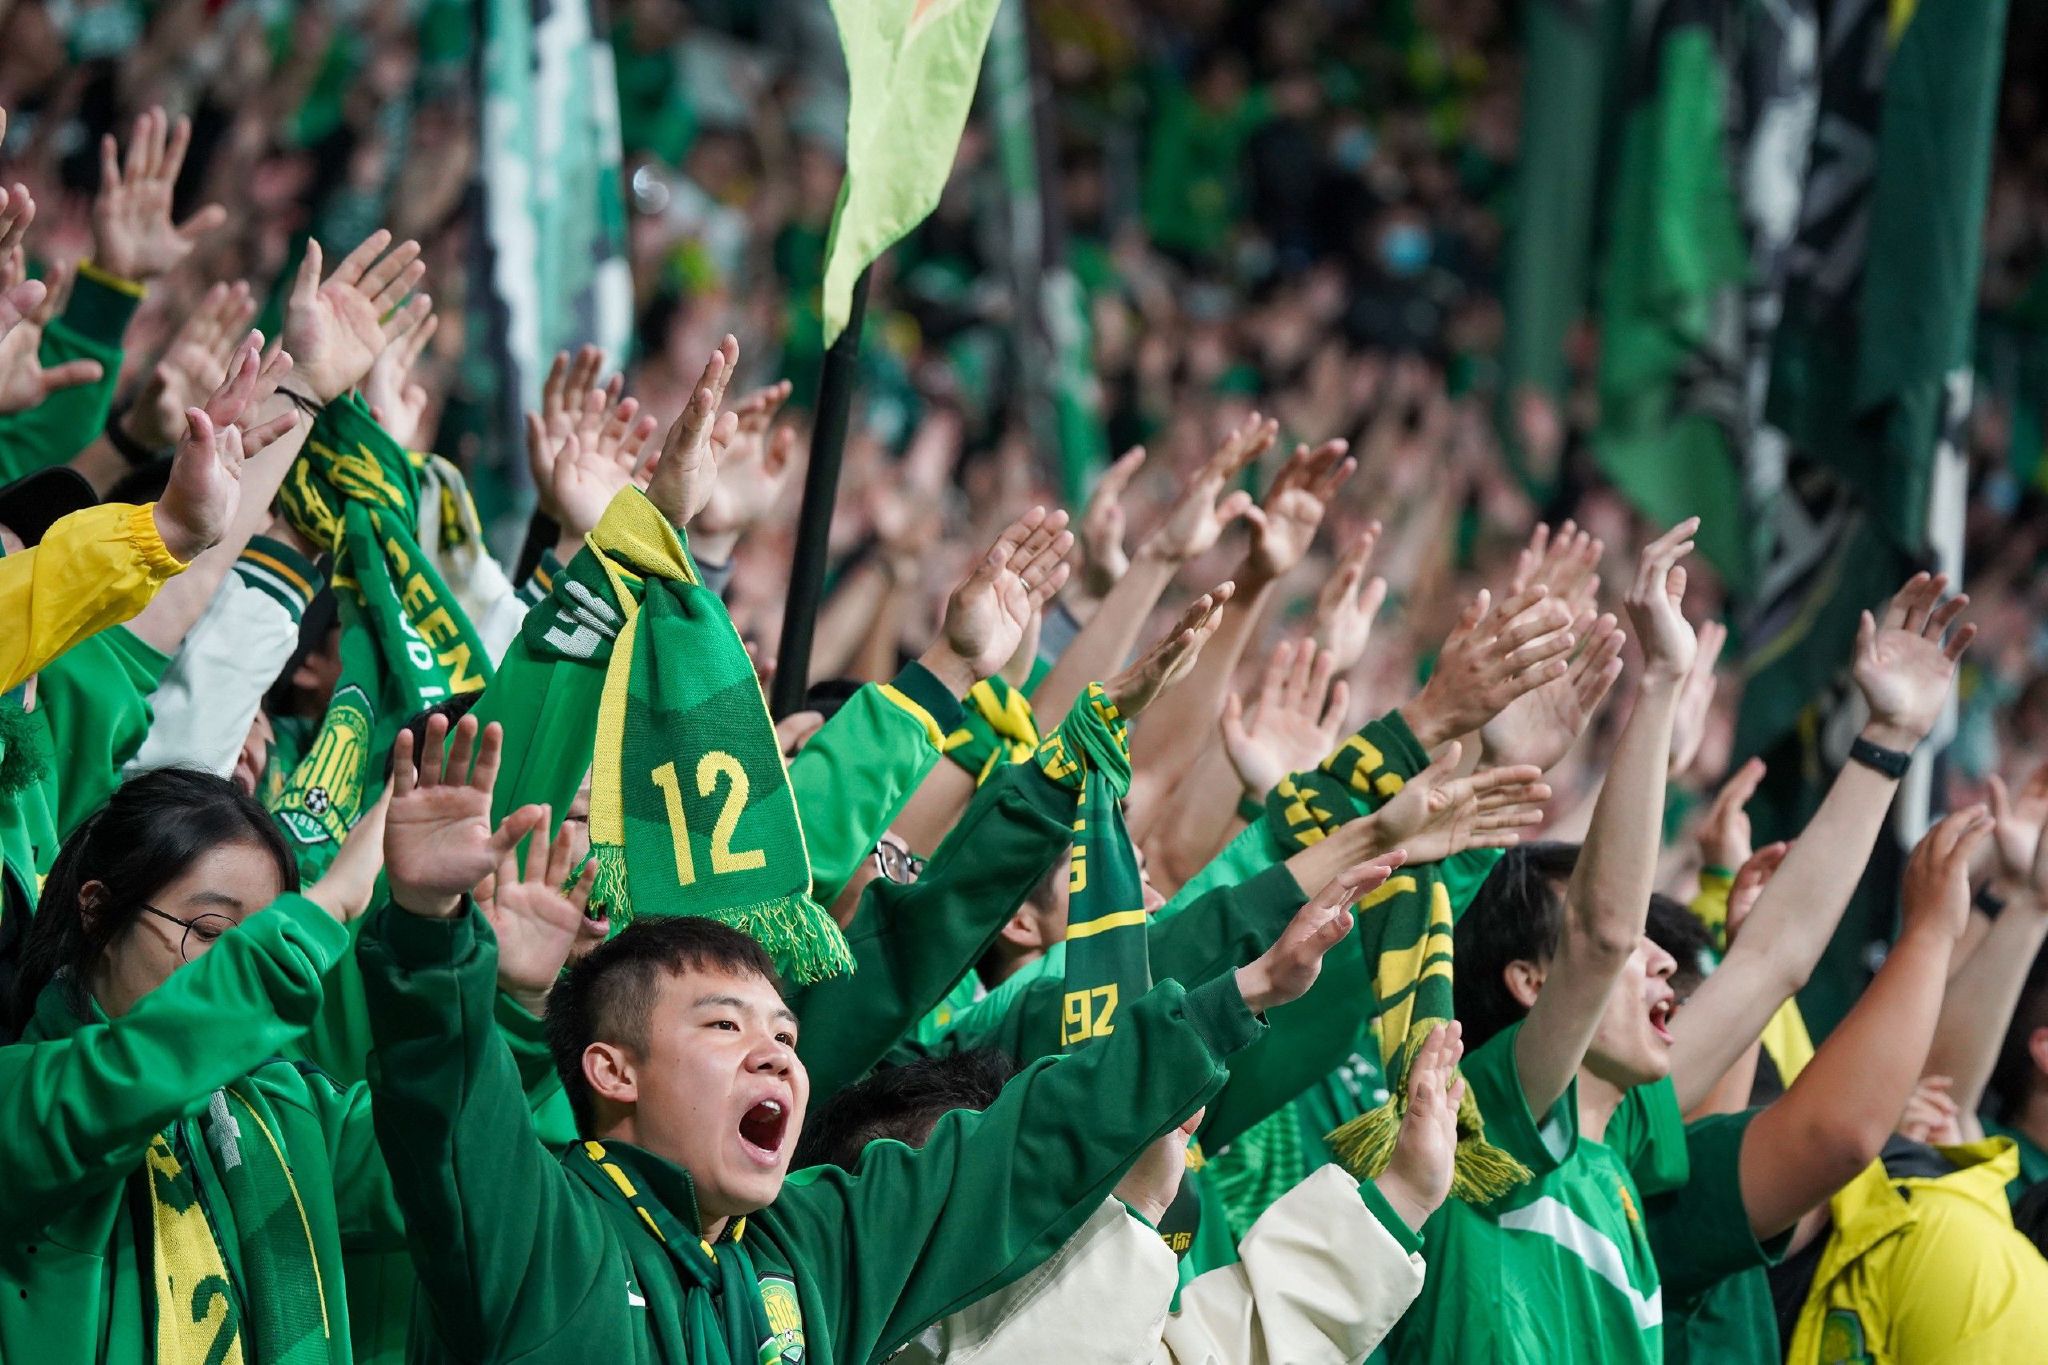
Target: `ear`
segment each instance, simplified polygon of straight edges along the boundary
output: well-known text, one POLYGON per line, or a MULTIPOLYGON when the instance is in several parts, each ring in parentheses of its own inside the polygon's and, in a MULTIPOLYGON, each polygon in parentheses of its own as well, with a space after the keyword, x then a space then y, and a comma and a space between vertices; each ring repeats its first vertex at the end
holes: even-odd
POLYGON ((587 1047, 582 1058, 584 1076, 596 1099, 623 1106, 637 1104, 638 1094, 636 1061, 627 1050, 615 1044, 594 1041, 587 1047))
POLYGON ((1541 990, 1546 974, 1542 964, 1526 960, 1518 959, 1509 963, 1504 970, 1504 978, 1509 992, 1524 1009, 1532 1008, 1541 990))
POLYGON ((1014 913, 1001 929, 999 937, 1003 943, 1014 948, 1030 950, 1042 949, 1047 946, 1040 924, 1040 914, 1034 906, 1027 902, 1014 913))
POLYGON ((88 929, 93 928, 99 912, 109 899, 107 888, 99 880, 91 880, 81 885, 78 894, 78 905, 81 919, 88 929))
POLYGON ((2037 1076, 2048 1081, 2048 1026, 2034 1028, 2028 1038, 2028 1051, 2037 1076))

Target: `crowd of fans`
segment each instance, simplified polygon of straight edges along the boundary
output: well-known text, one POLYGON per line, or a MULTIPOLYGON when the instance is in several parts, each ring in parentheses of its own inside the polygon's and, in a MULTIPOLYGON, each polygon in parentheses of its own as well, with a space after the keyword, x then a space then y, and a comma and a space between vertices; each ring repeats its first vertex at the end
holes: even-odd
POLYGON ((1557 474, 1533 489, 1500 448, 1500 281, 1518 135, 1518 10, 1495 0, 1033 3, 1030 52, 1048 87, 1038 179, 1080 288, 1104 458, 1079 497, 1027 412, 1001 130, 977 116, 935 215, 877 266, 805 711, 771 721, 752 698, 775 661, 820 352, 816 294, 839 175, 844 82, 825 5, 618 0, 612 8, 637 323, 629 355, 564 352, 520 433, 497 432, 480 319, 470 7, 448 0, 110 2, 12 5, 0 22, 0 813, 0 1355, 74 1360, 1309 1361, 2036 1359, 2048 1334, 2048 643, 2041 621, 2044 198, 2034 16, 2015 13, 1989 209, 1965 583, 1918 575, 1871 609, 1848 669, 1868 723, 1800 837, 1755 848, 1743 808, 1764 774, 1730 752, 1739 691, 1721 590, 1679 526, 1648 526, 1591 471, 1593 327, 1574 340, 1578 387, 1559 409, 1516 408, 1516 443, 1557 474), (1817 1042, 1796 1003, 1886 825, 1902 768, 1958 694, 1963 722, 1899 892, 1900 927, 1853 1010, 1817 1042), (532 524, 487 524, 469 488, 530 492, 532 524))

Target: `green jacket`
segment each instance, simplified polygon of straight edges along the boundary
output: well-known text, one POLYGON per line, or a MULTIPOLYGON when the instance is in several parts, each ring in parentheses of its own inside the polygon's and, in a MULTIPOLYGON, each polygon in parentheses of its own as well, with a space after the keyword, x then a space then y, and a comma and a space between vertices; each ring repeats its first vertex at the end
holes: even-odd
POLYGON ((220 1210, 226 1207, 218 1154, 201 1141, 197 1121, 216 1091, 231 1087, 250 1103, 282 1150, 298 1192, 321 1283, 329 1333, 326 1358, 337 1365, 350 1357, 342 1252, 402 1246, 402 1225, 373 1135, 366 1089, 345 1088, 276 1056, 319 1007, 321 972, 347 942, 346 932, 320 906, 287 894, 177 973, 118 1021, 81 1019, 59 984, 45 990, 23 1041, 0 1049, 0 1166, 8 1173, 0 1220, 0 1359, 135 1363, 152 1359, 153 1288, 144 1153, 154 1135, 167 1132, 187 1154, 231 1271, 238 1272, 234 1237, 220 1234, 220 1210))
POLYGON ((143 296, 142 287, 82 263, 64 313, 47 325, 38 351, 45 368, 76 359, 99 360, 103 373, 99 381, 58 391, 33 408, 15 414, 0 414, 0 485, 69 460, 92 443, 106 426, 123 361, 122 341, 127 326, 143 296))
MULTIPOLYGON (((783 1339, 801 1348, 764 1352, 763 1365, 844 1365, 879 1361, 925 1326, 1029 1273, 1085 1220, 1147 1145, 1189 1115, 1222 1083, 1224 1059, 1260 1030, 1228 978, 1193 994, 1165 984, 1131 1006, 1111 1039, 1074 1057, 1049 1060, 1020 1075, 985 1112, 948 1115, 918 1152, 892 1140, 871 1144, 855 1174, 824 1168, 793 1174, 774 1204, 739 1223, 783 1339)), ((358 945, 378 1033, 372 1080, 379 1134, 412 1235, 432 1316, 416 1333, 412 1360, 678 1362, 679 1273, 651 1233, 577 1179, 535 1138, 509 1057, 490 1024, 495 948, 488 926, 473 912, 448 920, 419 919, 387 906, 377 912, 358 945)), ((637 1149, 630 1154, 642 1190, 687 1226, 700 1226, 689 1172, 637 1149)))
POLYGON ((1077 795, 1047 778, 1036 764, 1003 764, 980 789, 914 884, 898 885, 878 877, 869 883, 846 933, 856 961, 855 972, 792 992, 790 1000, 801 1022, 799 1050, 819 1100, 866 1074, 969 973, 1003 927, 1070 844, 1077 795))

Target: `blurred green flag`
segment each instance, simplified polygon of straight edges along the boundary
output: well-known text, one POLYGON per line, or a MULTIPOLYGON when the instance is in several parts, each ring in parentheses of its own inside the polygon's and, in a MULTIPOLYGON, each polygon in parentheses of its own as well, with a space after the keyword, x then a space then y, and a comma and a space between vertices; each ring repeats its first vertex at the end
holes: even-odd
POLYGON ((932 211, 951 170, 1000 0, 831 0, 850 79, 845 174, 827 247, 823 292, 824 342, 829 347, 847 324, 854 281, 860 272, 932 211))

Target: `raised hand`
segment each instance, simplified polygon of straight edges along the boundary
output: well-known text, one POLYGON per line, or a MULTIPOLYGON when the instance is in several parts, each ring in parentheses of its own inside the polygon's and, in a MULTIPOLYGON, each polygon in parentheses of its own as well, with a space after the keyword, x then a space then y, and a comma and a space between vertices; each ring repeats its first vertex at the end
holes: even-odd
POLYGON ((1102 684, 1109 699, 1126 718, 1135 718, 1166 689, 1190 673, 1203 647, 1221 625, 1224 606, 1235 592, 1234 584, 1227 581, 1191 603, 1167 635, 1153 645, 1130 666, 1102 684))
POLYGON ((1462 1057, 1462 1026, 1455 1020, 1433 1027, 1409 1068, 1407 1099, 1393 1153, 1374 1185, 1416 1233, 1448 1196, 1452 1182, 1457 1141, 1457 1118, 1466 1085, 1456 1070, 1462 1057))
MULTIPOLYGON (((555 431, 557 419, 567 416, 573 406, 580 406, 584 395, 596 387, 605 362, 605 352, 595 345, 583 345, 572 358, 568 351, 557 352, 543 383, 540 414, 543 425, 555 431)), ((615 376, 608 388, 622 388, 623 376, 615 376)), ((616 392, 609 395, 616 402, 616 392)))
POLYGON ((287 303, 284 343, 296 359, 297 380, 317 403, 327 404, 362 383, 388 342, 416 323, 417 314, 432 306, 423 298, 412 301, 413 314, 394 311, 425 275, 419 244, 410 240, 391 246, 391 233, 380 228, 348 254, 322 282, 323 256, 317 241, 309 241, 287 303))
POLYGON ((200 403, 219 386, 258 306, 246 282, 215 283, 180 325, 125 417, 126 432, 139 444, 154 449, 173 443, 183 429, 185 409, 200 403))
POLYGON ((1548 597, 1546 589, 1537 585, 1512 596, 1496 610, 1490 610, 1491 596, 1484 588, 1476 595, 1444 643, 1432 675, 1418 695, 1400 709, 1423 748, 1432 750, 1451 739, 1483 727, 1516 699, 1544 684, 1565 678, 1570 671, 1569 656, 1576 643, 1569 607, 1548 597))
POLYGON ((1035 507, 1007 527, 950 596, 945 611, 941 646, 924 656, 923 663, 959 694, 999 671, 1012 658, 1034 617, 1065 583, 1070 568, 1066 561, 1074 543, 1064 510, 1049 514, 1041 507, 1035 507))
POLYGON ((2000 878, 2009 888, 2026 890, 2038 897, 2048 897, 2048 840, 2041 837, 2048 826, 2048 762, 2037 767, 2022 786, 2016 801, 2001 776, 1994 774, 1990 780, 1990 808, 1995 821, 1994 835, 2000 878))
POLYGON ((651 416, 640 414, 638 399, 624 398, 613 402, 614 388, 588 388, 573 405, 558 408, 550 426, 537 414, 526 415, 526 436, 529 467, 534 476, 541 510, 558 524, 565 545, 590 533, 618 492, 637 481, 659 423, 651 416))
POLYGON ((382 865, 385 824, 390 802, 389 789, 361 816, 343 839, 339 851, 320 878, 303 892, 307 898, 328 911, 339 923, 348 924, 368 911, 382 865))
MULTIPOLYGON (((37 405, 55 391, 101 380, 103 372, 100 362, 88 359, 72 360, 46 369, 40 362, 40 345, 45 327, 59 311, 68 292, 69 272, 54 272, 40 302, 20 322, 0 337, 0 413, 22 412, 37 405)), ((9 291, 9 297, 25 296, 18 287, 9 291)))
POLYGON ((429 397, 427 389, 413 378, 414 366, 438 328, 438 316, 431 311, 431 301, 423 296, 414 300, 395 317, 384 346, 362 382, 362 396, 370 406, 373 417, 396 442, 410 450, 418 440, 429 397))
POLYGON ((1732 945, 1742 925, 1792 848, 1792 843, 1779 841, 1758 850, 1738 866, 1729 892, 1725 928, 1726 942, 1732 945))
POLYGON ((670 429, 647 491, 648 498, 677 528, 688 526, 708 501, 715 486, 724 449, 737 432, 738 417, 719 410, 739 360, 739 343, 729 334, 708 361, 689 403, 670 429))
POLYGON ((1179 1192, 1188 1163, 1188 1148, 1206 1113, 1205 1108, 1149 1145, 1121 1179, 1113 1192, 1115 1197, 1135 1211, 1156 1228, 1179 1192))
POLYGON ((1922 932, 1945 940, 1951 947, 1967 929, 1970 905, 1969 866, 1972 853, 1993 828, 1993 819, 1983 805, 1973 805, 1950 814, 1928 831, 1911 853, 1903 879, 1901 937, 1922 932))
POLYGON ((1389 588, 1384 578, 1374 576, 1368 581, 1364 572, 1383 529, 1380 522, 1374 520, 1353 542, 1336 565, 1336 571, 1319 590, 1312 620, 1311 635, 1332 654, 1337 672, 1346 674, 1363 658, 1378 611, 1384 603, 1389 588))
POLYGON ((195 248, 200 237, 225 223, 228 213, 218 204, 205 206, 180 225, 171 223, 173 191, 191 140, 191 120, 181 116, 173 126, 162 107, 153 107, 137 117, 124 163, 111 134, 101 138, 101 183, 92 210, 93 260, 100 268, 125 279, 144 283, 177 267, 195 248))
POLYGON ((1129 558, 1123 545, 1127 519, 1121 501, 1130 483, 1147 456, 1144 447, 1138 445, 1125 452, 1104 471, 1090 495, 1080 522, 1078 540, 1083 555, 1079 589, 1092 598, 1104 598, 1129 568, 1129 558))
POLYGON ((512 812, 494 832, 490 823, 491 797, 501 758, 502 728, 495 722, 484 728, 479 744, 477 718, 465 715, 455 728, 453 742, 445 745, 450 730, 444 714, 429 717, 418 757, 410 729, 401 731, 392 750, 392 799, 386 822, 385 864, 392 901, 402 910, 429 918, 453 918, 463 899, 548 815, 545 806, 529 805, 512 812))
MULTIPOLYGON (((0 333, 10 330, 32 314, 43 301, 46 291, 41 281, 26 281, 24 247, 27 230, 34 218, 36 204, 27 187, 18 182, 10 187, 0 188, 0 263, 6 263, 0 271, 0 333)), ((4 112, 0 112, 0 138, 4 138, 5 121, 4 112)))
MULTIPOLYGON (((584 926, 585 911, 597 868, 594 861, 585 862, 579 875, 570 881, 585 848, 573 824, 565 821, 550 844, 537 834, 529 841, 522 871, 517 846, 506 848, 493 874, 476 888, 476 903, 491 925, 498 945, 498 984, 501 989, 535 1017, 545 1012, 547 998, 584 926)), ((549 823, 549 809, 542 805, 539 830, 549 823)))
POLYGON ((1298 911, 1272 947, 1259 958, 1236 971, 1236 983, 1248 1007, 1258 1014, 1306 995, 1320 973, 1324 956, 1348 934, 1354 920, 1350 908, 1364 894, 1380 886, 1404 862, 1404 854, 1396 850, 1353 866, 1338 874, 1298 911))
POLYGON ((1860 619, 1852 673, 1872 715, 1865 735, 1882 747, 1909 751, 1928 735, 1938 718, 1954 679, 1957 663, 1977 632, 1974 624, 1959 625, 1944 643, 1944 635, 1970 601, 1965 594, 1942 600, 1948 581, 1945 575, 1915 574, 1890 600, 1881 626, 1867 610, 1860 619))
POLYGON ((787 379, 748 394, 734 407, 735 430, 720 459, 717 479, 709 498, 691 524, 692 550, 714 562, 727 562, 739 539, 772 511, 792 470, 797 432, 790 426, 775 427, 774 418, 794 388, 787 379))
POLYGON ((1553 535, 1547 523, 1538 523, 1526 547, 1519 552, 1508 590, 1511 595, 1533 586, 1545 586, 1552 596, 1567 603, 1577 614, 1589 610, 1596 600, 1600 581, 1597 568, 1604 551, 1604 542, 1581 529, 1568 518, 1553 535))
POLYGON ((1763 759, 1752 757, 1728 778, 1714 798, 1700 824, 1697 839, 1703 863, 1706 867, 1733 871, 1748 862, 1752 851, 1751 823, 1746 808, 1767 772, 1763 759))
POLYGON ((242 463, 294 428, 297 414, 289 410, 265 422, 255 422, 256 409, 271 395, 293 364, 293 358, 281 349, 264 358, 261 333, 250 332, 231 358, 226 377, 204 406, 187 409, 187 433, 175 452, 169 480, 152 513, 160 535, 174 557, 187 561, 218 542, 232 520, 240 501, 242 463))
POLYGON ((1176 565, 1195 558, 1213 547, 1228 523, 1246 516, 1253 506, 1250 494, 1240 490, 1225 492, 1230 482, 1272 445, 1277 434, 1278 424, 1254 413, 1224 441, 1168 513, 1166 520, 1145 542, 1140 552, 1176 565))
POLYGON ((1508 848, 1520 842, 1520 830, 1541 823, 1543 805, 1552 797, 1539 769, 1530 765, 1484 769, 1462 778, 1456 776, 1463 746, 1453 741, 1426 769, 1404 783, 1402 789, 1372 816, 1377 846, 1403 848, 1410 862, 1435 862, 1472 848, 1508 848))
POLYGON ((1245 568, 1246 577, 1253 582, 1272 582, 1294 568, 1307 553, 1337 488, 1357 469, 1357 461, 1348 457, 1348 442, 1333 439, 1313 448, 1299 444, 1274 480, 1262 507, 1247 509, 1246 516, 1252 527, 1252 542, 1245 568))
POLYGON ((1225 751, 1247 793, 1260 800, 1288 774, 1315 767, 1334 747, 1349 705, 1348 685, 1342 680, 1333 681, 1335 657, 1311 641, 1285 641, 1276 648, 1262 676, 1258 696, 1249 708, 1238 694, 1227 696, 1220 721, 1225 751))
POLYGON ((1480 728, 1484 759, 1495 764, 1530 764, 1548 771, 1564 759, 1620 676, 1623 666, 1620 655, 1626 639, 1612 613, 1593 617, 1589 611, 1574 622, 1573 630, 1583 641, 1564 674, 1517 697, 1480 728))
POLYGON ((1728 636, 1727 630, 1718 620, 1708 620, 1698 628, 1696 656, 1680 690, 1674 721, 1667 774, 1672 779, 1680 778, 1694 766, 1704 739, 1717 684, 1715 670, 1728 636))
POLYGON ((1699 517, 1685 519, 1645 547, 1639 558, 1636 576, 1624 601, 1633 627, 1644 653, 1647 672, 1680 683, 1692 669, 1697 650, 1696 634, 1682 613, 1682 601, 1688 574, 1679 561, 1695 547, 1692 537, 1700 525, 1699 517))

